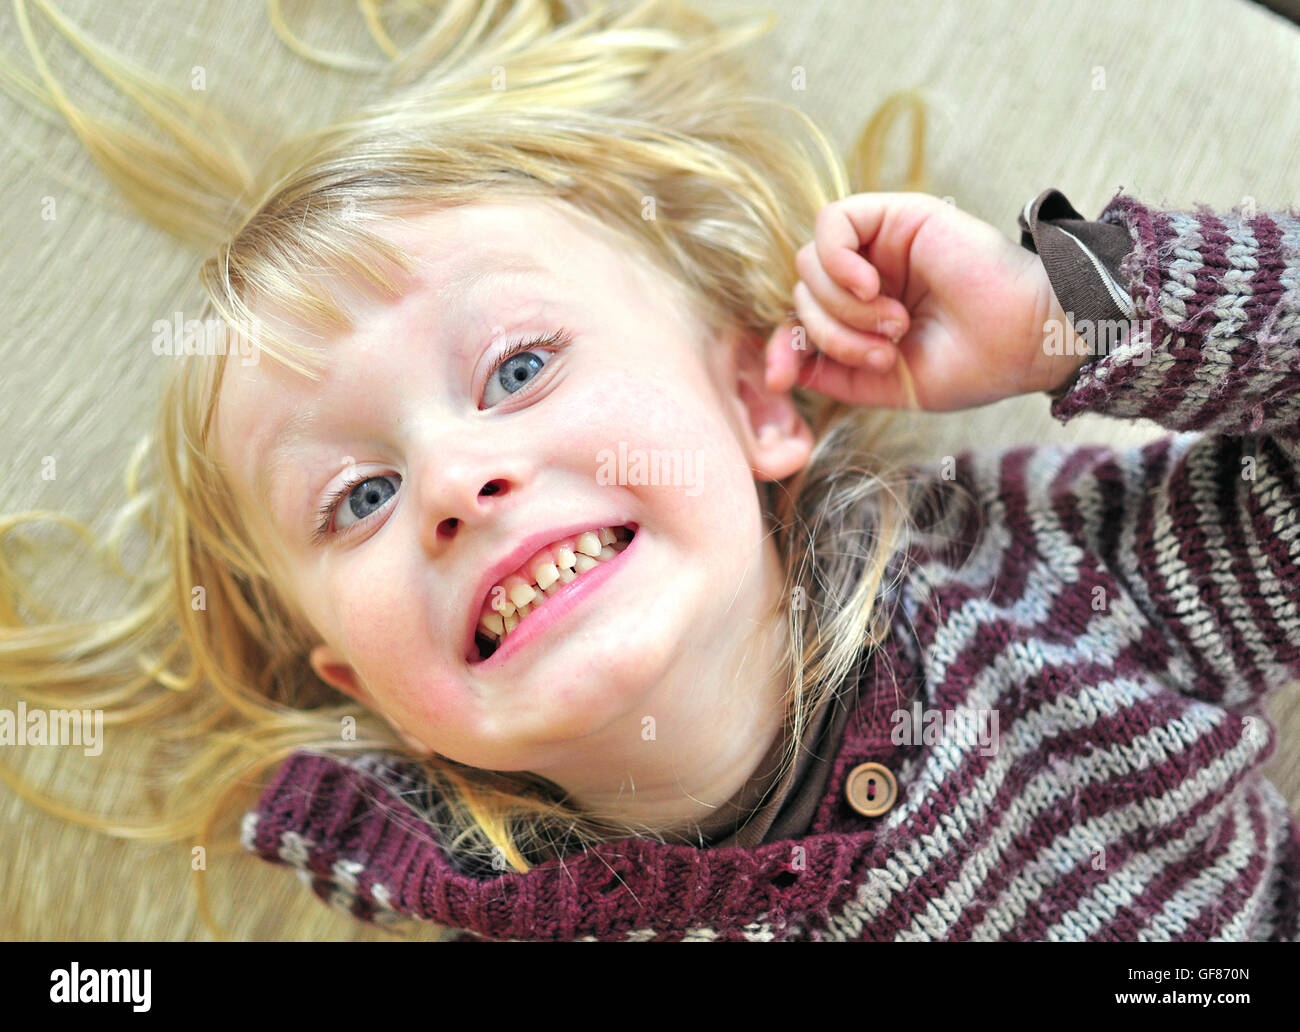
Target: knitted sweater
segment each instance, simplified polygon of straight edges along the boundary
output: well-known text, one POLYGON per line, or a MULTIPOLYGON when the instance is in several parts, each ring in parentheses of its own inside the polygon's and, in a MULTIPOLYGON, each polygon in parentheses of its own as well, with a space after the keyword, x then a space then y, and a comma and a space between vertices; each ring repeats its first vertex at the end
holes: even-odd
POLYGON ((418 768, 378 754, 343 760, 302 751, 286 760, 243 825, 244 846, 270 862, 294 864, 320 897, 370 921, 408 914, 493 940, 1300 940, 1300 825, 1259 769, 1275 749, 1276 730, 1261 708, 1265 695, 1300 677, 1300 353, 1300 219, 1297 215, 1160 211, 1120 193, 1099 218, 1130 234, 1117 297, 1136 317, 1050 404, 1060 421, 1086 411, 1154 420, 1176 432, 1140 447, 1044 446, 965 452, 932 473, 916 511, 917 531, 894 565, 901 577, 891 634, 863 656, 841 698, 850 711, 807 834, 757 845, 704 848, 636 839, 607 843, 540 864, 525 874, 467 869, 404 801, 422 790, 418 768), (863 763, 881 764, 897 783, 896 802, 877 817, 850 806, 863 763))

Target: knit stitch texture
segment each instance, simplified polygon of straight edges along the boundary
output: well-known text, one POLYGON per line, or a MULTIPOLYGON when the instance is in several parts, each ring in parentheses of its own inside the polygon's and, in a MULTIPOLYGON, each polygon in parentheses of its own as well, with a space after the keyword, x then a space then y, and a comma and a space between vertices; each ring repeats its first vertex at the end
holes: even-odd
POLYGON ((891 635, 864 655, 843 699, 854 707, 808 835, 751 848, 701 848, 634 839, 602 844, 539 865, 526 874, 466 869, 403 800, 421 792, 419 768, 382 755, 345 759, 303 752, 285 762, 244 824, 244 846, 269 861, 295 865, 319 896, 369 921, 402 913, 491 940, 1300 940, 1300 824, 1258 769, 1275 750, 1276 728, 1261 710, 1264 697, 1300 676, 1300 215, 1156 210, 1121 192, 1100 217, 1126 227, 1134 243, 1122 270, 1138 314, 1136 331, 1088 364, 1050 411, 1062 422, 1084 411, 1155 420, 1174 433, 1132 448, 1038 446, 964 453, 930 478, 916 511, 917 533, 895 561, 902 578, 891 635), (996 749, 963 734, 897 740, 895 714, 915 702, 925 711, 997 715, 996 749), (844 799, 846 775, 867 760, 884 764, 896 775, 900 798, 881 818, 862 817, 844 799))

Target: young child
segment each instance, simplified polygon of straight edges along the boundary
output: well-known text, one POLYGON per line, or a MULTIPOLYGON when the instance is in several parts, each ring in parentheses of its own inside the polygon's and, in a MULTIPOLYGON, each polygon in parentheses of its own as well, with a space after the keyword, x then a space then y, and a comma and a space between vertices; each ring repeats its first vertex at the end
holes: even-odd
POLYGON ((234 779, 276 768, 241 837, 259 857, 299 867, 319 895, 368 920, 408 915, 487 939, 1295 939, 1300 937, 1300 828, 1258 768, 1276 747, 1263 697, 1300 674, 1296 521, 1300 220, 1295 214, 1164 212, 1121 194, 1091 223, 1050 190, 1025 209, 1021 248, 978 220, 923 193, 849 193, 844 175, 735 87, 722 54, 742 37, 650 3, 625 16, 562 25, 555 36, 472 39, 474 60, 279 155, 203 274, 212 304, 242 345, 182 363, 161 407, 161 530, 172 547, 168 609, 192 660, 193 729, 241 746, 199 801, 203 808, 234 779), (889 468, 871 422, 890 408, 956 409, 1046 391, 1058 420, 1086 411, 1155 419, 1178 434, 1132 449, 1035 447, 965 452, 940 467, 889 468), (206 609, 188 606, 193 585, 206 587, 206 609))
MULTIPOLYGON (((704 822, 718 841, 676 845, 629 838, 514 875, 461 870, 399 802, 420 783, 415 769, 374 757, 351 765, 304 753, 286 764, 244 826, 249 849, 309 871, 316 889, 366 917, 385 907, 499 939, 1296 939, 1300 844, 1293 815, 1256 769, 1276 746, 1260 702, 1300 672, 1296 519, 1300 223, 1294 214, 1216 215, 1160 211, 1120 194, 1094 224, 1086 222, 1053 190, 1028 207, 1021 224, 1061 272, 1055 296, 1040 258, 942 201, 919 194, 858 194, 823 208, 814 241, 798 253, 797 311, 818 352, 791 350, 788 326, 768 343, 767 406, 794 382, 864 405, 902 405, 909 370, 921 405, 953 409, 1025 392, 1050 391, 1057 419, 1088 411, 1155 419, 1174 430, 1202 430, 1131 449, 1025 447, 1002 453, 967 452, 933 482, 897 588, 902 605, 886 639, 862 656, 847 692, 812 715, 797 772, 771 787, 779 738, 731 803, 746 807, 768 791, 749 822, 732 832, 730 810, 704 822), (1108 318, 1120 337, 1099 357, 1059 305, 1064 294, 1108 318), (877 331, 900 319, 898 342, 882 342, 877 331)), ((638 649, 595 632, 579 641, 533 642, 515 654, 516 686, 550 659, 638 649)), ((604 588, 611 608, 642 585, 632 551, 604 588)), ((803 430, 783 424, 764 450, 761 433, 748 440, 756 470, 803 430)), ((650 509, 634 509, 639 537, 656 533, 650 509)), ((731 723, 709 725, 722 753, 731 723)))

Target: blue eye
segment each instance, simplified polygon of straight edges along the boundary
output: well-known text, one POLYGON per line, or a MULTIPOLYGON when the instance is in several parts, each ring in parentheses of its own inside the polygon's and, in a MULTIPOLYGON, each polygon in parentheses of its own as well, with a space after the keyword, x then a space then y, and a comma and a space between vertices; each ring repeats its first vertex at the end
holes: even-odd
MULTIPOLYGON (((537 356, 541 353, 538 349, 561 350, 572 341, 566 330, 559 330, 549 336, 518 342, 509 346, 496 361, 485 388, 485 403, 490 389, 495 382, 507 395, 521 393, 545 365, 537 356)), ((486 407, 492 407, 493 403, 488 403, 486 407)))
POLYGON ((512 392, 512 385, 525 383, 529 378, 528 374, 529 370, 534 372, 539 371, 545 363, 540 362, 535 351, 527 351, 511 357, 497 367, 497 381, 505 389, 512 392))
POLYGON ((387 483, 400 478, 390 475, 369 475, 345 485, 331 500, 329 511, 333 516, 336 529, 341 532, 353 525, 346 522, 345 517, 352 517, 357 523, 369 517, 384 506, 396 493, 396 488, 387 483))

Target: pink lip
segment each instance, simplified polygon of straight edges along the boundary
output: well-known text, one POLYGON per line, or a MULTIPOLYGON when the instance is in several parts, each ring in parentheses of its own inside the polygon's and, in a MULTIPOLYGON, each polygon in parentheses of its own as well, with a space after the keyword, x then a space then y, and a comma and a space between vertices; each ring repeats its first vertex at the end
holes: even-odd
POLYGON ((478 583, 468 616, 467 627, 463 641, 463 654, 467 661, 479 665, 477 648, 474 640, 479 618, 489 592, 497 584, 543 547, 566 537, 601 527, 637 526, 629 521, 619 518, 612 522, 604 523, 593 523, 588 521, 530 535, 486 571, 478 583))
POLYGON ((529 614, 514 631, 509 633, 493 654, 485 660, 472 664, 476 670, 486 672, 500 665, 528 647, 530 643, 547 633, 554 624, 565 619, 572 610, 581 606, 584 600, 594 594, 622 563, 624 556, 635 548, 642 535, 638 532, 623 550, 610 559, 602 562, 567 584, 548 599, 540 609, 529 614))

